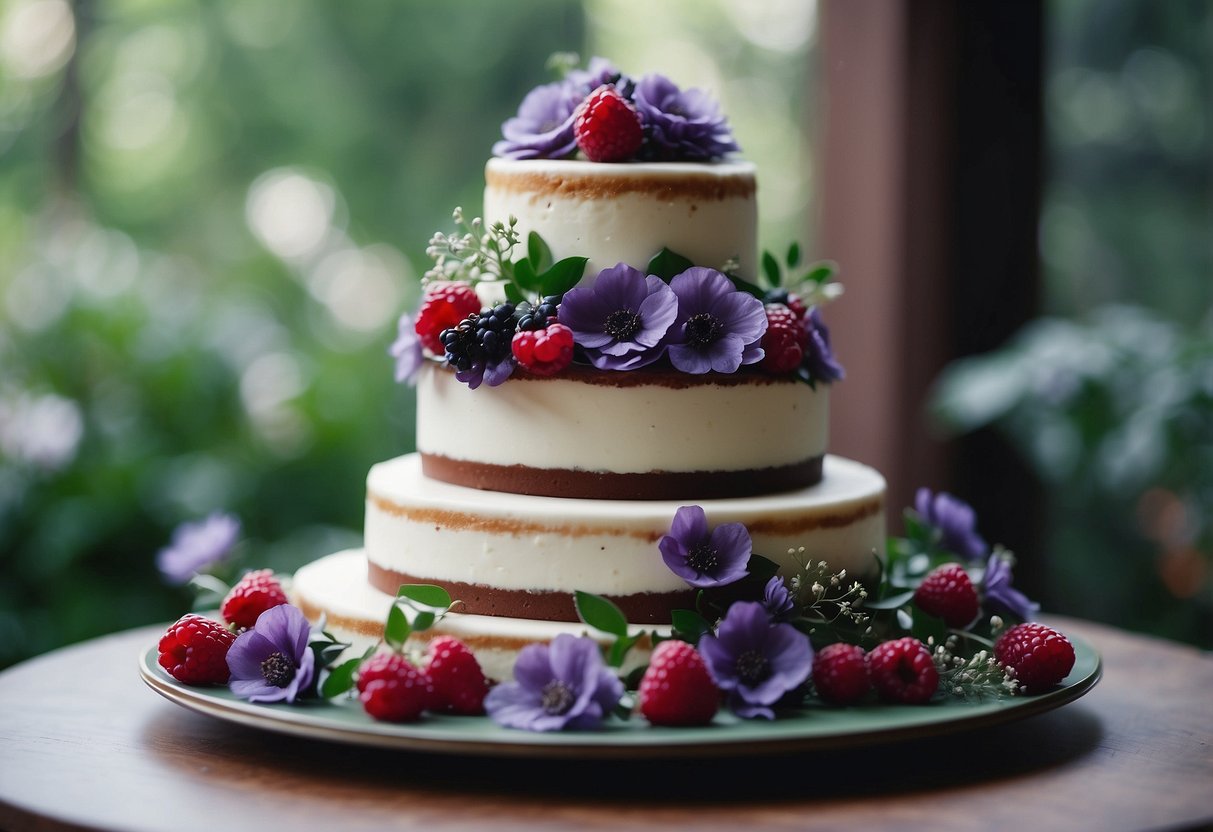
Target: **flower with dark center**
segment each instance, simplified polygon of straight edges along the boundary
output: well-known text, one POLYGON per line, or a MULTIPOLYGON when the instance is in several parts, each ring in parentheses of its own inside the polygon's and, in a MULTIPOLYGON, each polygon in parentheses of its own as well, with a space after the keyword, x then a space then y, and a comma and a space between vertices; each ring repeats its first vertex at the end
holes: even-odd
POLYGON ((767 318, 762 301, 747 293, 737 290, 730 279, 720 272, 702 267, 693 267, 671 279, 670 288, 677 297, 678 311, 667 339, 670 362, 680 371, 695 374, 703 374, 708 372, 733 373, 742 365, 760 362, 765 354, 760 344, 767 327, 767 318))
POLYGON ((664 339, 677 314, 678 302, 671 288, 656 276, 647 276, 624 263, 601 271, 591 286, 573 288, 564 295, 558 310, 559 321, 573 331, 575 342, 584 349, 587 358, 597 369, 630 370, 649 365, 661 358, 665 350, 664 339))
POLYGON ((735 522, 722 524, 709 530, 705 512, 699 505, 679 507, 671 524, 670 532, 659 540, 658 547, 668 568, 692 586, 703 588, 728 585, 746 576, 748 562, 752 552, 752 542, 749 532, 743 524, 735 522))
POLYGON ((969 504, 945 492, 934 494, 928 489, 922 487, 916 492, 915 509, 921 521, 931 528, 939 546, 947 551, 971 561, 983 558, 989 551, 989 546, 976 530, 976 514, 969 504))
POLYGON ((771 706, 805 682, 812 669, 814 655, 808 637, 788 623, 775 623, 761 602, 737 602, 732 604, 714 632, 705 635, 699 640, 698 648, 717 686, 728 694, 729 707, 739 716, 745 718, 762 717, 770 719, 775 716, 771 706))
POLYGON ((233 515, 215 512, 202 521, 181 524, 173 532, 171 544, 158 552, 156 558, 157 567, 166 581, 173 584, 186 584, 193 576, 227 557, 239 539, 241 527, 240 521, 233 515))
POLYGON ((511 728, 534 731, 597 728, 619 702, 624 692, 623 684, 603 662, 598 643, 589 637, 575 637, 566 633, 557 636, 550 644, 532 643, 521 650, 515 663, 514 680, 501 683, 490 690, 483 704, 488 714, 498 724, 511 728))
POLYGON ((720 114, 717 102, 704 92, 697 89, 680 90, 672 81, 658 73, 642 77, 636 84, 632 99, 645 127, 646 143, 643 152, 644 158, 654 160, 705 161, 722 157, 739 149, 724 116, 720 114))
POLYGON ((231 674, 228 686, 235 696, 253 702, 293 702, 309 687, 315 674, 315 657, 309 646, 310 626, 302 611, 289 604, 281 604, 265 611, 258 618, 253 628, 239 635, 227 653, 227 661, 231 674))
POLYGON ((1026 595, 1012 586, 1012 559, 1009 553, 1004 551, 997 551, 988 558, 982 585, 982 591, 985 603, 988 608, 1012 614, 1022 621, 1031 621, 1039 610, 1040 605, 1028 599, 1026 595))

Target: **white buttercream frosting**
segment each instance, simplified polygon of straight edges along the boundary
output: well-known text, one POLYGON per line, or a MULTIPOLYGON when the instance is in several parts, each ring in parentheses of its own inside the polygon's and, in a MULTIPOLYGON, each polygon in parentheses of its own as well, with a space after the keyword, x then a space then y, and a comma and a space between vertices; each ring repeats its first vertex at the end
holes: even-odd
POLYGON ((673 387, 655 383, 618 387, 588 383, 567 376, 544 379, 513 378, 498 387, 481 386, 474 391, 456 380, 452 372, 427 364, 418 379, 417 450, 469 462, 620 473, 758 470, 803 462, 826 453, 828 436, 828 385, 813 388, 790 378, 751 377, 743 383, 715 384, 688 377, 687 386, 673 387))
POLYGON ((585 283, 601 270, 623 262, 641 270, 664 247, 688 257, 694 264, 718 269, 731 259, 739 263, 738 275, 753 280, 757 272, 757 217, 754 164, 747 162, 724 162, 712 164, 658 163, 616 165, 566 160, 510 160, 494 158, 487 163, 483 215, 488 223, 516 218, 523 241, 532 230, 544 237, 556 260, 571 256, 588 256, 585 283))
MULTIPOLYGON (((664 565, 656 545, 683 502, 561 499, 474 490, 428 479, 422 475, 419 454, 410 454, 374 466, 369 473, 365 536, 366 556, 378 566, 427 580, 470 583, 502 589, 571 592, 578 590, 607 595, 679 591, 686 585, 664 565)), ((755 551, 793 570, 797 565, 789 551, 804 547, 802 557, 859 575, 872 573, 884 537, 883 478, 870 467, 836 457, 826 457, 824 481, 810 488, 758 497, 700 501, 710 523, 741 522, 751 530, 755 551)))

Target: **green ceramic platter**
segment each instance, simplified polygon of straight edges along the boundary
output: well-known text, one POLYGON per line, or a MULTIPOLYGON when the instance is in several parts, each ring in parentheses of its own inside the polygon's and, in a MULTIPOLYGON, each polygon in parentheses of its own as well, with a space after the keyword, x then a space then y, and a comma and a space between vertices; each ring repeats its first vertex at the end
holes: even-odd
POLYGON ((1055 689, 1040 695, 979 702, 948 701, 922 706, 866 705, 848 708, 811 707, 774 720, 739 720, 723 710, 709 726, 698 728, 656 728, 639 718, 609 720, 601 731, 534 733, 501 728, 486 717, 427 716, 417 724, 397 725, 373 721, 352 698, 296 704, 251 704, 235 698, 225 688, 184 686, 158 667, 155 646, 140 655, 141 678, 157 693, 185 708, 238 724, 315 739, 415 751, 498 756, 598 758, 672 757, 774 753, 877 744, 972 729, 1026 718, 1072 702, 1092 688, 1101 675, 1100 656, 1086 643, 1073 638, 1077 661, 1070 675, 1055 689))

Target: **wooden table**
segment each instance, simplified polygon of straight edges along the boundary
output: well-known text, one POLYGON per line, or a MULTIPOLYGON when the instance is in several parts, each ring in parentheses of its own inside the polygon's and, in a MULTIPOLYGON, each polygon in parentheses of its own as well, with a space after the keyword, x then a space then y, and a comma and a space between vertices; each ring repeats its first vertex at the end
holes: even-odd
POLYGON ((161 627, 132 630, 48 654, 0 674, 0 828, 7 830, 274 830, 485 829, 613 828, 735 830, 823 828, 972 829, 1130 829, 1213 825, 1213 658, 1196 650, 1083 622, 1058 620, 1053 623, 1090 641, 1103 655, 1105 676, 1090 694, 1056 711, 994 728, 870 748, 785 757, 636 763, 480 759, 376 750, 284 736, 227 723, 182 709, 148 690, 137 676, 136 657, 159 637, 161 627))

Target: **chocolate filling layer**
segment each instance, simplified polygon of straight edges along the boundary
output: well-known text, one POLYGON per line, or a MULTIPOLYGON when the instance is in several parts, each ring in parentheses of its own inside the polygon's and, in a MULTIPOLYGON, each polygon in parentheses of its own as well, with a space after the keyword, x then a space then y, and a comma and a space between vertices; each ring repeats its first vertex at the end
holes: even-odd
POLYGON ((565 469, 534 468, 522 465, 502 465, 454 459, 441 455, 421 452, 422 470, 427 477, 452 484, 479 489, 536 496, 614 500, 705 500, 756 496, 803 488, 819 483, 822 478, 823 456, 818 456, 791 465, 732 471, 722 471, 618 473, 565 469))
MULTIPOLYGON (((460 603, 452 610, 461 613, 541 620, 574 622, 579 621, 572 594, 564 592, 511 590, 461 582, 438 581, 409 575, 368 562, 370 584, 378 590, 394 596, 402 584, 436 584, 445 588, 460 603)), ((670 624, 670 610, 684 608, 693 609, 696 591, 689 588, 684 591, 661 593, 642 593, 624 596, 605 596, 617 605, 630 623, 642 625, 670 624)))

